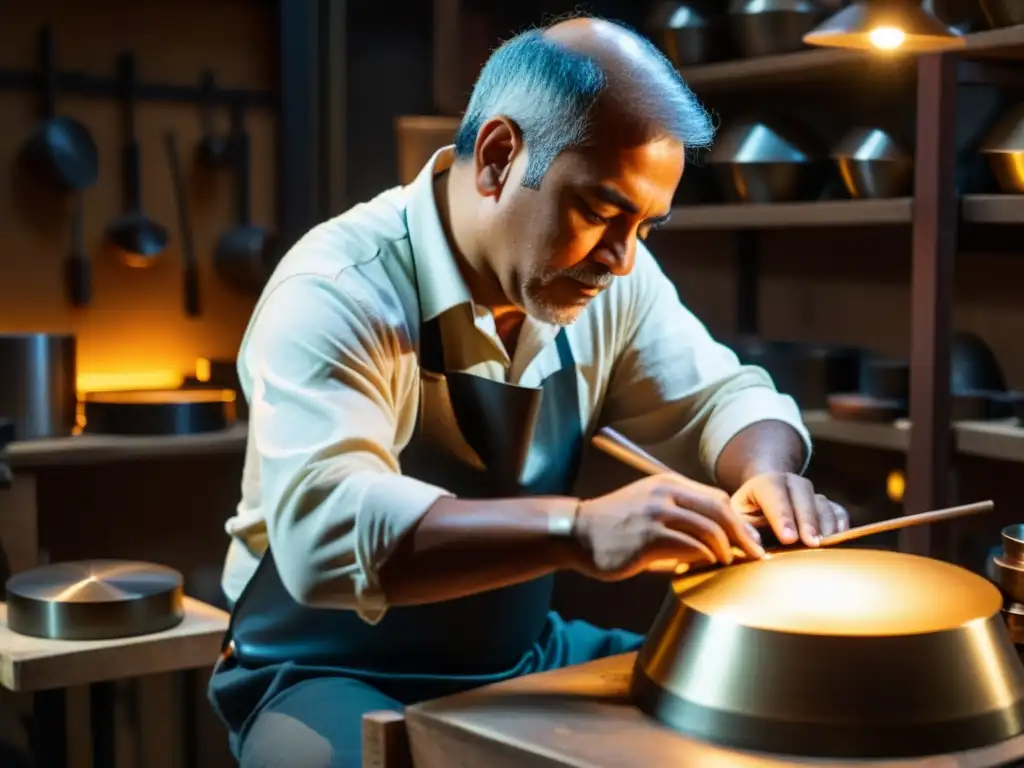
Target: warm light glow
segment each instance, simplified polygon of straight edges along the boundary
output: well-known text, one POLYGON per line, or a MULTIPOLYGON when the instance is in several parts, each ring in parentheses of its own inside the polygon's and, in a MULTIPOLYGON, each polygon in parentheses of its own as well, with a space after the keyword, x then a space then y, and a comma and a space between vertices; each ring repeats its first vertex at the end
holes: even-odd
POLYGON ((898 470, 893 470, 888 475, 886 481, 886 492, 889 499, 896 503, 902 502, 905 491, 905 477, 902 471, 898 470))
POLYGON ((195 371, 195 377, 198 382, 206 382, 210 381, 211 375, 211 364, 209 359, 205 358, 199 358, 196 360, 195 371))
POLYGON ((102 391, 154 389, 175 389, 182 386, 184 379, 183 375, 178 371, 166 369, 137 371, 122 371, 99 373, 80 373, 77 380, 77 390, 80 398, 84 393, 102 391))
POLYGON ((888 26, 883 26, 871 30, 869 34, 869 38, 872 44, 878 49, 888 51, 894 50, 902 46, 906 39, 905 33, 899 28, 888 26))

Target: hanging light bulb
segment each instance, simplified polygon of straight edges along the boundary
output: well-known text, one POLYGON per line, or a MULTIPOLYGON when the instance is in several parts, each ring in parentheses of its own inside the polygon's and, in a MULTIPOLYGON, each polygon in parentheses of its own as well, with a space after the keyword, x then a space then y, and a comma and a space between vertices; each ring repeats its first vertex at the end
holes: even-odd
POLYGON ((913 0, 855 0, 852 4, 833 15, 802 38, 807 45, 876 51, 882 53, 922 53, 958 49, 966 46, 963 37, 913 0))

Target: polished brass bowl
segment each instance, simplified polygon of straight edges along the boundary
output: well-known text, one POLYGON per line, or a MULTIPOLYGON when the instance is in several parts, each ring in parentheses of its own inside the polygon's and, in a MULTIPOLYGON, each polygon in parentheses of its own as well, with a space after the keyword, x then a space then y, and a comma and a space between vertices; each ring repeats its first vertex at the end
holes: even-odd
POLYGON ((948 563, 906 554, 862 549, 791 550, 764 560, 695 575, 676 581, 637 658, 630 691, 638 708, 687 735, 739 749, 833 758, 880 758, 919 756, 965 750, 1006 740, 1024 731, 1024 671, 1000 614, 1002 599, 997 589, 982 577, 948 563))

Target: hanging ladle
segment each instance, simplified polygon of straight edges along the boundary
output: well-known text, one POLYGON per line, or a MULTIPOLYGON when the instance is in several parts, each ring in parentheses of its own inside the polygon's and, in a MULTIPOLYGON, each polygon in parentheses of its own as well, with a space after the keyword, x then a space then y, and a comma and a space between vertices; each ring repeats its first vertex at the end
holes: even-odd
POLYGON ((123 168, 125 191, 125 211, 108 226, 106 233, 108 242, 113 246, 124 264, 134 267, 147 267, 152 265, 157 257, 165 250, 169 239, 167 229, 150 218, 142 211, 141 192, 141 151, 137 135, 136 116, 137 87, 136 82, 135 59, 132 54, 123 54, 119 59, 118 65, 122 94, 125 104, 126 142, 123 148, 123 168))
POLYGON ((237 102, 232 109, 232 152, 236 168, 237 224, 220 236, 214 255, 214 268, 219 277, 229 284, 246 291, 259 291, 270 273, 270 264, 276 248, 275 234, 251 222, 251 148, 250 137, 245 126, 243 106, 237 102))
POLYGON ((200 94, 200 117, 202 133, 201 138, 196 147, 196 158, 198 163, 207 170, 215 171, 226 167, 231 158, 229 138, 219 133, 215 123, 214 98, 216 91, 215 73, 205 69, 201 75, 200 94))
POLYGON ((71 117, 56 115, 57 80, 55 47, 52 29, 47 26, 42 29, 39 42, 40 72, 43 89, 43 122, 25 146, 24 157, 31 172, 52 188, 63 192, 83 190, 92 186, 98 179, 98 152, 94 139, 86 126, 71 117))

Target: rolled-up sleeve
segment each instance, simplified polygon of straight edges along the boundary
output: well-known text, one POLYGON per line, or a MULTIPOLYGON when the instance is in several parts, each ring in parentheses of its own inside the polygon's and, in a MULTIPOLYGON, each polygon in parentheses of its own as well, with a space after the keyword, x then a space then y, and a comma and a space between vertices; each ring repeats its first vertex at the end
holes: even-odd
POLYGON ((760 367, 741 365, 733 351, 712 339, 705 326, 681 303, 676 289, 646 248, 639 247, 623 314, 625 321, 620 346, 606 393, 602 419, 673 467, 688 474, 699 473, 713 481, 718 460, 727 443, 742 430, 760 421, 775 420, 791 425, 803 441, 808 462, 811 454, 811 441, 794 399, 777 391, 770 376, 760 367))
POLYGON ((399 371, 402 356, 412 354, 402 332, 385 321, 356 280, 340 285, 333 279, 297 275, 285 280, 264 297, 249 330, 243 358, 244 378, 250 379, 250 433, 259 462, 260 504, 266 520, 268 540, 284 586, 297 601, 310 606, 355 609, 368 623, 378 622, 387 606, 376 573, 398 541, 446 490, 400 474, 396 446, 400 401, 410 388, 399 371))

